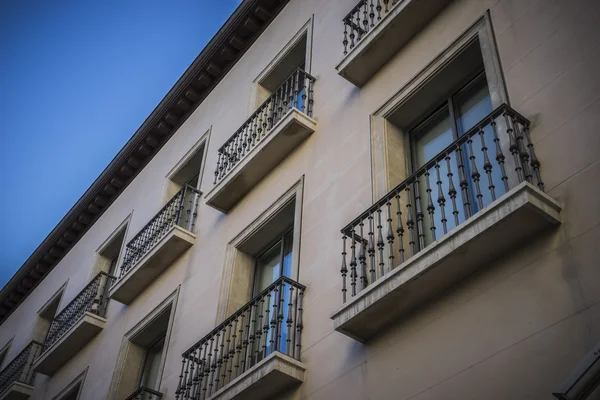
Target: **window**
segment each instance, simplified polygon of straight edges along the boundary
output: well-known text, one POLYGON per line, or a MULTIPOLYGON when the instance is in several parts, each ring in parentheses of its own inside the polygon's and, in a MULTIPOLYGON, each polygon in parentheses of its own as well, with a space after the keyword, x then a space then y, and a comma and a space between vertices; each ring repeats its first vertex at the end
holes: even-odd
POLYGON ((51 400, 77 400, 81 398, 81 394, 87 373, 87 367, 86 370, 82 373, 76 378, 65 388, 51 400))
MULTIPOLYGON (((428 64, 407 82, 371 116, 371 151, 374 197, 378 200, 406 179, 436 151, 442 150, 448 139, 460 137, 484 113, 483 109, 492 110, 508 102, 501 66, 492 31, 490 15, 486 13, 428 64), (437 135, 432 131, 436 129, 443 130, 437 135)), ((503 135, 499 144, 505 155, 510 153, 509 144, 503 135)), ((489 150, 496 144, 489 140, 486 131, 486 144, 489 150)), ((508 156, 505 160, 508 172, 511 160, 508 156)), ((485 171, 478 166, 480 175, 485 178, 485 171)), ((508 175, 509 184, 516 178, 508 175)), ((468 153, 462 156, 468 160, 468 153)))
MULTIPOLYGON (((409 131, 412 155, 412 172, 417 171, 491 112, 493 109, 484 71, 480 73, 441 104, 439 108, 409 131)), ((455 187, 461 169, 468 178, 466 192, 456 187, 458 204, 470 204, 472 213, 479 211, 478 206, 477 191, 471 178, 473 171, 470 158, 472 149, 475 159, 475 164, 478 172, 483 178, 485 174, 484 159, 481 146, 472 147, 465 143, 461 148, 462 159, 453 158, 451 168, 455 175, 455 187)), ((421 208, 427 214, 427 187, 435 188, 438 183, 437 171, 431 167, 428 183, 426 177, 422 177, 419 183, 419 197, 421 208)), ((449 231, 456 226, 455 219, 441 213, 440 207, 436 207, 434 211, 434 224, 438 227, 442 227, 442 219, 445 218, 449 231)), ((447 176, 441 172, 439 178, 444 194, 449 192, 449 181, 447 176)), ((490 191, 479 191, 485 206, 492 202, 490 191)), ((491 145, 494 141, 493 132, 487 127, 484 134, 485 142, 491 145)), ((494 167, 491 171, 494 182, 502 182, 501 170, 494 167)), ((431 222, 430 218, 424 218, 425 225, 426 241, 431 241, 430 228, 431 222)), ((458 218, 460 223, 465 219, 464 210, 458 206, 458 218)), ((504 194, 504 186, 496 184, 496 196, 504 194)), ((482 179, 483 186, 486 179, 482 179)))
POLYGON ((178 225, 187 230, 193 232, 195 224, 195 220, 199 199, 196 190, 200 189, 205 158, 205 154, 209 132, 207 132, 202 137, 188 152, 176 166, 171 170, 167 176, 167 183, 165 203, 169 201, 180 192, 184 187, 192 187, 184 192, 185 197, 183 201, 184 206, 181 219, 178 225))
POLYGON ((126 333, 122 343, 110 390, 109 398, 123 399, 128 397, 142 388, 159 391, 164 365, 178 294, 178 289, 137 324, 126 333))
POLYGON ((200 189, 201 173, 203 168, 206 138, 207 134, 202 137, 173 169, 167 176, 168 181, 167 186, 166 201, 170 200, 175 194, 185 186, 188 185, 196 189, 200 189))
POLYGON ((120 255, 124 245, 127 228, 130 217, 129 217, 124 221, 123 221, 98 249, 96 261, 91 277, 92 279, 97 276, 98 273, 103 272, 107 273, 110 276, 116 276, 117 272, 117 267, 120 259, 120 255))
POLYGON ((38 316, 34 330, 33 338, 40 343, 44 342, 49 331, 53 320, 57 313, 66 285, 66 282, 38 312, 38 316))
POLYGON ((60 398, 60 400, 77 400, 80 390, 80 385, 77 385, 63 397, 60 398))
POLYGON ((282 276, 297 281, 299 272, 299 255, 301 220, 303 184, 303 177, 232 240, 228 245, 218 312, 217 317, 217 323, 224 320, 282 276))
POLYGON ((258 294, 282 276, 291 278, 292 270, 293 231, 290 231, 282 237, 278 238, 276 242, 263 253, 257 257, 256 262, 254 284, 253 296, 258 294))
MULTIPOLYGON (((299 68, 310 73, 311 53, 312 19, 307 22, 260 74, 255 81, 256 98, 251 111, 257 108, 287 80, 295 70, 299 68)), ((302 110, 302 96, 300 93, 297 109, 302 110)))
MULTIPOLYGON (((292 278, 293 240, 294 231, 291 230, 276 240, 274 244, 256 258, 252 298, 258 295, 269 287, 273 283, 283 276, 292 278)), ((277 310, 276 303, 286 305, 290 303, 289 294, 289 285, 284 285, 283 295, 279 300, 274 296, 270 297, 269 304, 265 306, 264 313, 267 309, 272 316, 277 310)), ((279 349, 284 353, 288 350, 286 349, 287 341, 287 331, 283 329, 276 334, 280 336, 279 343, 279 349)), ((282 307, 283 314, 282 321, 288 320, 288 307, 282 307)), ((274 330, 270 329, 265 342, 269 343, 274 330)), ((265 350, 264 358, 270 354, 270 348, 265 350)), ((258 358, 255 362, 261 361, 258 358)))
POLYGON ((165 344, 165 336, 164 335, 146 349, 146 353, 140 381, 140 387, 143 387, 155 390, 158 384, 158 377, 160 370, 160 364, 165 344))

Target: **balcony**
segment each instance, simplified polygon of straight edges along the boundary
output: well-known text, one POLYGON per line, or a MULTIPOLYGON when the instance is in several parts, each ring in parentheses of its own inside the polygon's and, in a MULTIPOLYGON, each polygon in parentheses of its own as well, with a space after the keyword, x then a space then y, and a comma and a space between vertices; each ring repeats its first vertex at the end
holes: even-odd
POLYGON ((498 108, 342 229, 343 240, 341 269, 343 306, 332 317, 336 330, 361 342, 366 342, 390 324, 405 317, 412 311, 491 263, 495 258, 525 244, 544 230, 560 223, 560 205, 545 194, 538 161, 530 138, 529 121, 504 104, 498 108), (510 154, 505 154, 504 142, 510 154))
POLYGON ((420 31, 448 4, 451 0, 361 0, 343 19, 344 28, 342 41, 344 58, 336 68, 340 75, 355 85, 361 87, 420 31))
POLYGON ((303 299, 305 287, 283 276, 228 318, 211 332, 183 354, 182 366, 179 384, 175 393, 177 400, 196 400, 260 399, 273 398, 280 393, 301 383, 304 378, 305 366, 300 362, 301 346, 301 338, 303 327, 303 299))
POLYGON ((42 355, 34 362, 34 371, 51 376, 66 363, 101 331, 106 325, 105 315, 108 303, 107 288, 114 279, 101 271, 53 320, 43 345, 42 355))
POLYGON ((314 98, 313 94, 314 78, 301 69, 297 69, 244 123, 219 149, 213 189, 206 196, 207 204, 225 213, 235 206, 252 188, 316 130, 316 121, 312 119, 314 98))
POLYGON ((194 230, 198 203, 201 193, 191 186, 185 186, 156 214, 126 246, 126 250, 117 280, 111 288, 109 294, 112 299, 128 305, 165 270, 187 250, 194 244, 195 239, 194 230))
POLYGON ((141 387, 132 394, 124 400, 162 400, 163 394, 159 392, 145 387, 141 387))
POLYGON ((33 382, 34 374, 32 366, 34 361, 41 353, 43 345, 32 340, 0 373, 0 400, 24 400, 29 398, 33 392, 33 382))

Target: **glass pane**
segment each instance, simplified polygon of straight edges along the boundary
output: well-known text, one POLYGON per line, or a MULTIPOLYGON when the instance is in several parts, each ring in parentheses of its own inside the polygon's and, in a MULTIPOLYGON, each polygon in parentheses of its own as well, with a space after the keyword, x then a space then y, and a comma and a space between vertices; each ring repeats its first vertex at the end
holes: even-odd
POLYGON ((111 260, 109 268, 108 275, 113 276, 115 276, 115 274, 117 263, 117 258, 116 258, 112 260, 111 260))
POLYGON ((291 278, 292 276, 292 261, 293 239, 293 232, 289 232, 284 238, 283 253, 283 276, 291 278))
MULTIPOLYGON (((481 75, 464 90, 457 95, 455 100, 457 112, 459 134, 462 135, 494 110, 493 109, 485 75, 481 75)), ((504 189, 501 172, 499 166, 495 160, 493 133, 491 126, 484 127, 483 142, 477 133, 472 139, 473 154, 475 158, 475 164, 480 175, 480 189, 483 205, 488 205, 492 200, 489 179, 484 168, 483 143, 487 148, 488 157, 492 166, 491 173, 492 184, 495 186, 494 190, 497 198, 504 193, 504 189)), ((468 143, 462 147, 465 155, 465 173, 471 178, 470 195, 473 213, 478 211, 477 191, 472 180, 473 167, 469 158, 471 155, 468 143)))
POLYGON ((411 133, 414 141, 415 159, 415 170, 421 167, 454 141, 449 111, 447 106, 443 108, 418 127, 411 133))
POLYGON ((275 245, 265 252, 264 254, 257 258, 256 265, 254 291, 254 295, 259 293, 280 277, 281 269, 281 241, 278 241, 275 245))
POLYGON ((462 135, 474 126, 493 110, 490 96, 485 75, 481 75, 456 96, 455 102, 457 109, 457 114, 459 129, 459 134, 462 135))
POLYGON ((151 389, 155 389, 157 382, 159 371, 161 357, 165 342, 165 338, 164 337, 153 345, 148 348, 144 364, 140 386, 146 387, 151 389))
POLYGON ((187 182, 187 185, 192 186, 190 187, 196 188, 198 184, 199 177, 199 173, 198 173, 187 182))
MULTIPOLYGON (((454 137, 450 115, 448 107, 445 107, 411 133, 414 140, 415 171, 421 167, 441 152, 454 141, 454 137)), ((436 240, 443 236, 443 215, 437 200, 439 196, 439 187, 437 183, 437 172, 435 168, 429 168, 429 185, 431 192, 432 203, 434 207, 432 216, 428 210, 429 198, 427 190, 427 176, 422 176, 418 181, 418 193, 415 186, 410 188, 413 195, 420 197, 420 206, 423 213, 423 233, 426 246, 433 241, 434 236, 432 228, 435 227, 435 236, 436 240)), ((456 227, 452 212, 451 203, 449 193, 449 185, 447 164, 444 160, 440 165, 440 178, 443 195, 447 200, 444 207, 447 232, 456 227)), ((455 157, 451 154, 450 168, 454 175, 454 185, 458 187, 457 175, 458 169, 455 157)), ((463 220, 463 211, 459 208, 459 219, 463 220)), ((457 195, 457 203, 461 204, 460 195, 457 195)), ((413 208, 413 219, 416 219, 415 208, 413 208)))
POLYGON ((192 190, 185 190, 185 197, 183 200, 183 204, 182 213, 178 225, 187 230, 192 232, 192 225, 194 222, 194 214, 196 211, 198 199, 198 194, 192 190))

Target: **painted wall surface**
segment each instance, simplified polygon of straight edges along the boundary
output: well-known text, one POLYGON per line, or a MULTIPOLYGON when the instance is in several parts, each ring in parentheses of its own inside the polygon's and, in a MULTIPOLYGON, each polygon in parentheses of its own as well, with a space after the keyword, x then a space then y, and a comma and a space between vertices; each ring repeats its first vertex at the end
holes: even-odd
POLYGON ((160 390, 173 400, 181 363, 181 353, 215 327, 227 244, 304 174, 304 182, 299 279, 306 287, 302 360, 307 366, 305 383, 280 398, 291 399, 479 399, 546 399, 600 338, 600 74, 600 3, 596 0, 455 0, 360 90, 339 76, 334 68, 342 58, 342 19, 357 0, 292 0, 196 111, 76 245, 0 327, 0 347, 15 337, 6 359, 10 360, 30 341, 38 310, 68 280, 61 308, 77 295, 91 277, 96 250, 126 217, 132 214, 126 240, 131 239, 164 204, 168 173, 207 130, 211 132, 201 191, 206 193, 212 186, 218 147, 236 131, 249 114, 254 79, 300 29, 313 17, 311 74, 316 77, 314 112, 318 130, 259 184, 226 216, 203 203, 199 206, 196 243, 128 307, 113 301, 109 305, 106 328, 51 378, 37 375, 33 399, 51 399, 89 366, 81 399, 106 399, 124 334, 180 286, 180 292, 160 390), (369 116, 489 9, 511 106, 533 122, 532 133, 548 194, 562 203, 562 226, 524 244, 365 345, 334 331, 330 317, 341 305, 341 228, 372 203, 370 136, 369 116))

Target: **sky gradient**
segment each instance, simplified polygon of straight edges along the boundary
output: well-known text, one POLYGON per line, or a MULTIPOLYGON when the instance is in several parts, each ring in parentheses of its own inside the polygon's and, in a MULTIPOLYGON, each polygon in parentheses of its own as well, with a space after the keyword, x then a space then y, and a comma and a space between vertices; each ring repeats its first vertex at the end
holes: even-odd
POLYGON ((138 128, 242 0, 181 0, 175 1, 128 0, 124 1, 3 0, 0 5, 0 176, 2 183, 0 194, 0 287, 6 283, 86 190, 138 128))

